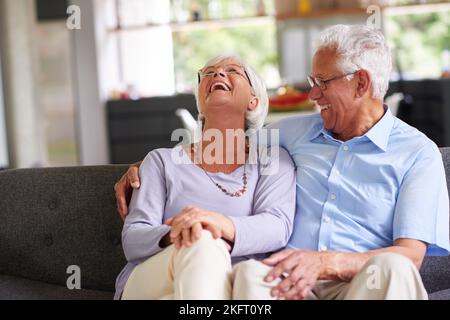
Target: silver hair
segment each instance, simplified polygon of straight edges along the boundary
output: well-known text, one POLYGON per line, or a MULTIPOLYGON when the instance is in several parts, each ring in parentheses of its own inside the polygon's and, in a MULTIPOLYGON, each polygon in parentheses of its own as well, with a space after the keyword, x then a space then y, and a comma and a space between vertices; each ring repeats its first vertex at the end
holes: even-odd
MULTIPOLYGON (((259 102, 257 107, 254 110, 246 112, 246 130, 258 130, 263 126, 268 112, 269 101, 266 86, 263 80, 255 71, 252 67, 238 56, 232 54, 228 55, 224 54, 215 57, 210 60, 204 65, 203 69, 215 65, 220 62, 225 60, 232 59, 241 64, 246 72, 252 86, 252 92, 257 97, 259 102)), ((199 120, 203 121, 198 98, 198 83, 194 90, 197 106, 199 113, 199 120)))
POLYGON ((325 48, 335 49, 338 58, 337 67, 344 73, 350 73, 361 69, 366 70, 369 74, 371 79, 373 91, 371 96, 375 99, 383 100, 388 89, 390 76, 392 68, 392 61, 391 52, 381 31, 375 29, 364 25, 336 25, 323 30, 315 44, 315 48, 316 52, 325 48))

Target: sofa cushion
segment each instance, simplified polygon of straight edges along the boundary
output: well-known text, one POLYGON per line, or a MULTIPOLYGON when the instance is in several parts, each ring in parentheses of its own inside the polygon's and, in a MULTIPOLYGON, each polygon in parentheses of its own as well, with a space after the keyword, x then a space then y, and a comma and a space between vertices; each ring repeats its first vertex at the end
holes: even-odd
POLYGON ((450 288, 450 256, 440 257, 431 256, 427 256, 424 260, 420 272, 424 285, 428 293, 435 292, 450 288))
POLYGON ((444 290, 433 293, 429 295, 429 299, 432 300, 450 300, 450 289, 446 289, 448 290, 444 290))
POLYGON ((0 273, 62 286, 66 286, 67 275, 67 268, 73 264, 81 268, 81 288, 109 291, 113 291, 116 277, 126 263, 121 245, 122 222, 117 213, 113 185, 126 170, 128 166, 100 166, 90 167, 24 169, 0 172, 0 234, 0 273))
POLYGON ((78 290, 70 290, 62 286, 49 284, 17 277, 4 275, 0 275, 0 300, 109 300, 113 298, 113 293, 105 291, 91 290, 84 289, 78 290))

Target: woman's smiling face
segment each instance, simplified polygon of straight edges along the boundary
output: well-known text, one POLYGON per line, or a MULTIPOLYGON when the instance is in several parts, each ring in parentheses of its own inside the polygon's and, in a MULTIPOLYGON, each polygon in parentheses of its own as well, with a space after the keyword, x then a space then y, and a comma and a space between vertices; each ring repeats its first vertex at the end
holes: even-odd
POLYGON ((243 66, 236 60, 231 58, 220 61, 214 65, 203 68, 199 73, 200 80, 198 94, 201 112, 207 118, 213 112, 222 114, 224 116, 238 115, 244 117, 249 107, 250 102, 254 97, 250 83, 243 66))

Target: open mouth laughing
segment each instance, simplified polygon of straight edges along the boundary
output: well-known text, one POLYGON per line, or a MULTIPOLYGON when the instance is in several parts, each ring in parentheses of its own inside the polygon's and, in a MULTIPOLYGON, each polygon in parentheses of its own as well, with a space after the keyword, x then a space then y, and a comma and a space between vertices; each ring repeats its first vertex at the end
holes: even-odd
POLYGON ((212 83, 211 87, 210 85, 209 93, 220 90, 220 91, 224 91, 228 92, 232 90, 231 89, 230 86, 226 83, 221 81, 217 81, 213 83, 212 83))
POLYGON ((320 109, 320 111, 325 111, 331 108, 331 104, 327 104, 325 105, 318 105, 320 109))

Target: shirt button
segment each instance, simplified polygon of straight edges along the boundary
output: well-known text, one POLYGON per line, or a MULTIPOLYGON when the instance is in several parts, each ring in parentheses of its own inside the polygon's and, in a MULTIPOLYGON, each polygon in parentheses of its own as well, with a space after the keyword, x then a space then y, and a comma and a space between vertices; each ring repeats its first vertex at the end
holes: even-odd
POLYGON ((326 251, 328 249, 327 246, 323 245, 321 245, 320 248, 321 251, 326 251))
POLYGON ((325 223, 327 223, 331 222, 331 218, 327 216, 325 217, 323 218, 325 219, 323 219, 325 223))
POLYGON ((346 145, 344 145, 343 149, 344 151, 348 151, 349 149, 350 148, 346 145))
POLYGON ((332 199, 330 200, 335 200, 337 198, 335 194, 331 194, 330 198, 332 199))

